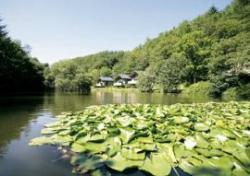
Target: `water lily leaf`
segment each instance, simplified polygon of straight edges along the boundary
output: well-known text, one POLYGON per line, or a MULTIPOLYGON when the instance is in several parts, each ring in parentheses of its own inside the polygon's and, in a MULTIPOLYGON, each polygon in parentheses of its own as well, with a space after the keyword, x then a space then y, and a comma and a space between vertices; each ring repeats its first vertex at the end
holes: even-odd
POLYGON ((240 150, 238 149, 235 153, 234 151, 233 156, 239 160, 240 162, 246 166, 248 166, 250 170, 250 148, 245 148, 247 149, 240 150))
POLYGON ((137 152, 143 152, 141 151, 148 152, 152 152, 157 151, 157 145, 156 144, 144 143, 145 144, 141 143, 139 147, 137 148, 137 152))
POLYGON ((54 121, 56 122, 52 122, 44 125, 45 127, 50 128, 56 127, 60 127, 60 125, 61 125, 59 121, 54 121))
POLYGON ((174 122, 177 124, 181 124, 189 122, 189 118, 184 116, 178 116, 174 117, 174 122))
POLYGON ((111 176, 111 173, 104 167, 100 167, 102 168, 99 168, 96 170, 92 172, 91 171, 91 176, 111 176))
POLYGON ((71 136, 65 135, 55 135, 57 134, 53 135, 50 137, 52 141, 53 144, 57 144, 65 146, 68 146, 71 141, 72 143, 73 139, 71 136))
POLYGON ((79 136, 76 140, 76 142, 80 144, 84 144, 88 142, 90 138, 90 134, 80 137, 79 136))
POLYGON ((195 172, 195 168, 196 169, 194 165, 193 165, 185 159, 181 159, 179 162, 178 168, 179 167, 180 168, 187 173, 192 174, 195 172))
POLYGON ((186 160, 194 166, 197 167, 201 166, 202 162, 202 160, 197 158, 198 157, 188 157, 186 160))
POLYGON ((158 144, 159 148, 159 153, 161 153, 165 154, 166 157, 172 166, 176 164, 177 162, 177 161, 174 151, 173 144, 158 144))
POLYGON ((105 128, 105 124, 104 123, 100 123, 99 125, 98 123, 97 129, 100 130, 106 129, 105 128))
POLYGON ((209 166, 214 168, 218 168, 223 170, 226 171, 230 171, 233 167, 233 163, 231 159, 228 157, 225 156, 221 157, 213 157, 209 159, 205 160, 208 162, 204 163, 209 166))
POLYGON ((120 171, 121 172, 125 170, 125 169, 134 168, 135 168, 142 165, 143 163, 143 161, 141 160, 129 160, 123 157, 121 153, 119 153, 121 152, 117 153, 114 157, 110 158, 106 164, 109 167, 117 171, 120 171))
POLYGON ((58 134, 62 136, 69 135, 71 131, 69 130, 61 130, 63 131, 59 131, 58 134))
MULTIPOLYGON (((218 171, 212 175, 243 175, 250 174, 250 141, 249 137, 250 121, 250 103, 246 102, 239 102, 218 103, 210 102, 212 103, 188 104, 177 104, 169 106, 155 105, 133 105, 129 104, 92 106, 87 108, 83 111, 72 113, 63 113, 57 121, 47 125, 42 131, 44 137, 34 139, 30 141, 30 145, 34 145, 53 144, 67 147, 73 159, 75 154, 79 154, 78 158, 72 163, 76 172, 80 174, 88 173, 89 174, 105 175, 106 172, 102 172, 108 167, 118 171, 123 171, 130 168, 137 168, 155 175, 165 175, 169 174, 172 167, 177 173, 179 168, 186 172, 194 175, 205 174, 203 169, 218 171)), ((139 172, 133 173, 135 175, 141 173, 139 172)))
POLYGON ((31 140, 29 144, 29 145, 34 146, 38 146, 46 144, 52 144, 51 138, 49 137, 41 136, 43 137, 38 137, 31 140))
POLYGON ((109 136, 113 137, 119 135, 120 133, 120 132, 119 128, 116 128, 112 127, 108 129, 108 132, 109 136))
POLYGON ((57 132, 58 131, 52 128, 45 128, 41 130, 41 134, 45 134, 43 135, 49 134, 53 134, 57 132))
POLYGON ((110 138, 107 142, 108 146, 107 144, 107 154, 109 157, 113 157, 115 155, 119 152, 121 151, 121 145, 122 145, 121 141, 119 137, 112 137, 114 138, 110 138))
POLYGON ((136 124, 137 129, 140 130, 147 128, 147 126, 145 122, 141 121, 140 122, 136 124))
POLYGON ((217 140, 220 142, 224 142, 228 140, 228 138, 226 136, 219 134, 217 135, 216 136, 217 140))
POLYGON ((122 116, 124 117, 120 117, 116 119, 119 123, 121 126, 126 127, 132 124, 132 123, 136 120, 128 116, 122 116))
POLYGON ((196 148, 195 150, 200 154, 206 157, 217 157, 215 156, 219 157, 224 155, 224 152, 221 151, 216 149, 208 149, 210 150, 201 148, 196 148))
POLYGON ((74 155, 71 160, 71 164, 76 165, 78 171, 82 172, 80 173, 85 173, 96 169, 101 167, 105 165, 104 164, 100 157, 96 156, 88 155, 74 155))
POLYGON ((165 114, 163 112, 161 107, 157 107, 156 110, 156 116, 158 117, 162 117, 160 118, 165 117, 165 114))
POLYGON ((232 139, 236 138, 235 134, 232 132, 226 129, 222 128, 213 128, 212 130, 211 128, 210 135, 210 136, 215 137, 219 135, 224 136, 228 138, 234 138, 232 139))
POLYGON ((250 130, 243 130, 243 134, 248 137, 250 137, 250 130))
POLYGON ((133 160, 144 160, 145 158, 145 153, 137 153, 135 150, 131 149, 123 148, 121 151, 122 156, 128 159, 133 160))
POLYGON ((232 175, 237 176, 249 176, 249 172, 248 174, 247 171, 243 168, 245 167, 242 167, 239 163, 235 162, 234 161, 234 165, 235 167, 232 172, 232 175))
POLYGON ((98 153, 105 152, 107 149, 107 143, 97 143, 89 142, 85 144, 84 145, 85 149, 92 152, 93 153, 98 153))
POLYGON ((184 145, 174 145, 174 154, 177 160, 179 160, 181 158, 185 158, 191 156, 197 155, 198 154, 194 151, 196 150, 187 150, 184 145))
POLYGON ((121 138, 124 144, 125 142, 125 144, 131 141, 131 139, 133 139, 134 138, 136 133, 135 132, 134 130, 130 130, 120 129, 121 133, 121 138))
POLYGON ((208 131, 209 130, 209 126, 203 123, 197 123, 194 125, 194 129, 198 131, 208 131))
POLYGON ((197 142, 197 146, 201 148, 208 148, 209 146, 209 142, 200 134, 196 134, 195 137, 195 141, 197 142))
POLYGON ((86 141, 90 142, 94 142, 99 143, 100 142, 104 142, 107 136, 105 135, 100 134, 97 134, 90 136, 88 140, 86 141))
POLYGON ((85 152, 86 150, 87 149, 83 146, 85 145, 79 144, 75 142, 75 143, 72 144, 71 149, 72 151, 78 153, 85 152))
POLYGON ((140 143, 145 143, 143 144, 147 143, 151 144, 154 143, 153 138, 150 136, 146 137, 139 137, 134 140, 135 142, 140 143))
POLYGON ((167 160, 167 159, 164 155, 152 153, 150 157, 145 160, 143 164, 140 168, 140 170, 143 170, 152 174, 153 175, 160 176, 164 176, 169 175, 171 171, 171 167, 170 162, 172 161, 167 160))
POLYGON ((185 140, 184 144, 187 149, 193 149, 196 145, 197 147, 197 143, 196 140, 192 137, 187 137, 185 140))
POLYGON ((241 143, 237 143, 239 142, 235 140, 229 140, 227 141, 222 145, 222 147, 223 145, 222 150, 228 153, 235 154, 233 153, 237 153, 239 152, 236 152, 240 150, 244 152, 245 148, 245 146, 240 144, 241 143))

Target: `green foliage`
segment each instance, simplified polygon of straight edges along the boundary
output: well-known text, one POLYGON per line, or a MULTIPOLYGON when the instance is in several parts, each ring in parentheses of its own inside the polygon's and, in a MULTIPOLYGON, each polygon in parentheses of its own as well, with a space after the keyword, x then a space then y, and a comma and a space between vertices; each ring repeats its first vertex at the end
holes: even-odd
POLYGON ((165 91, 169 91, 167 87, 171 90, 176 88, 178 84, 185 82, 191 84, 201 81, 209 81, 213 83, 213 87, 212 94, 216 96, 220 96, 222 92, 231 87, 237 87, 249 83, 249 74, 244 74, 243 79, 240 72, 248 67, 250 51, 250 42, 249 38, 250 24, 250 6, 249 1, 240 0, 236 0, 223 11, 219 12, 214 6, 204 15, 200 16, 192 21, 185 21, 177 27, 170 31, 160 34, 157 38, 148 40, 145 44, 140 47, 140 52, 147 54, 145 58, 151 68, 160 63, 164 64, 153 72, 159 76, 157 84, 161 84, 165 91), (177 64, 180 59, 177 55, 181 56, 182 61, 185 65, 181 71, 185 70, 185 74, 181 73, 177 73, 178 66, 177 64))
POLYGON ((110 76, 108 77, 112 76, 112 70, 110 68, 106 67, 102 67, 100 70, 100 75, 103 76, 110 76))
POLYGON ((174 58, 170 58, 164 61, 163 62, 160 67, 158 75, 158 80, 161 85, 162 83, 162 85, 164 92, 178 92, 178 90, 177 88, 180 83, 184 82, 184 78, 188 76, 187 73, 188 62, 185 58, 181 57, 178 57, 174 58))
POLYGON ((156 78, 152 71, 152 68, 148 68, 145 72, 140 73, 140 74, 138 78, 138 88, 141 90, 139 91, 146 92, 153 92, 154 85, 156 78))
POLYGON ((242 99, 249 99, 250 97, 250 83, 247 83, 249 84, 242 85, 239 87, 238 92, 238 97, 242 99))
POLYGON ((50 68, 48 65, 44 70, 44 80, 45 78, 44 83, 47 90, 54 90, 55 85, 54 84, 55 78, 51 72, 50 68))
POLYGON ((208 12, 208 15, 212 15, 218 13, 219 12, 217 8, 214 6, 210 7, 210 8, 208 12))
POLYGON ((46 70, 46 84, 53 85, 57 90, 64 91, 78 91, 84 93, 90 93, 90 86, 96 83, 101 76, 114 76, 119 74, 124 71, 123 66, 119 67, 118 64, 122 62, 122 61, 125 56, 125 52, 111 52, 106 51, 84 57, 80 57, 69 60, 60 61, 52 65, 49 71, 46 70))
MULTIPOLYGON (((157 37, 152 39, 148 39, 144 44, 140 45, 131 51, 123 52, 125 51, 106 51, 84 57, 80 57, 73 59, 76 69, 82 69, 81 73, 85 73, 90 76, 93 84, 98 80, 99 76, 112 76, 115 78, 122 73, 141 72, 139 79, 138 86, 140 90, 149 92, 154 91, 154 87, 160 87, 166 92, 178 92, 178 84, 192 84, 203 81, 210 82, 213 84, 211 92, 212 96, 221 96, 223 92, 232 87, 238 88, 249 83, 250 77, 249 67, 250 59, 250 4, 248 0, 234 0, 225 10, 219 12, 216 7, 212 6, 204 15, 199 16, 191 21, 184 21, 178 26, 169 31, 162 33, 157 37)), ((55 84, 64 85, 68 85, 72 78, 67 78, 67 72, 65 81, 62 77, 55 79, 55 84)), ((48 74, 48 82, 53 82, 53 78, 48 74)), ((73 63, 67 62, 71 65, 73 63)))
POLYGON ((178 104, 169 106, 155 105, 131 105, 127 104, 119 105, 112 105, 94 106, 88 107, 83 111, 72 113, 64 113, 58 116, 57 121, 46 125, 42 132, 43 136, 31 140, 30 145, 37 145, 52 144, 62 146, 69 150, 71 161, 75 171, 81 174, 86 174, 91 175, 98 172, 102 175, 110 175, 110 168, 121 174, 128 169, 145 171, 153 175, 160 176, 170 175, 175 170, 176 175, 180 175, 178 167, 188 174, 195 175, 205 174, 212 170, 214 175, 237 175, 241 176, 250 174, 250 154, 249 137, 250 133, 249 128, 250 103, 244 102, 239 103, 235 102, 229 103, 178 104))
POLYGON ((81 72, 80 72, 76 74, 74 79, 73 82, 74 86, 76 91, 84 94, 89 94, 91 90, 91 78, 87 75, 81 72))
POLYGON ((44 82, 43 72, 46 66, 46 65, 40 63, 36 58, 32 58, 27 51, 28 47, 22 46, 20 42, 12 40, 8 35, 5 29, 5 26, 2 25, 0 19, 0 83, 0 90, 2 93, 9 92, 21 92, 26 91, 24 92, 37 91, 43 91, 45 87, 44 82))
POLYGON ((209 96, 211 93, 213 88, 213 84, 212 84, 209 82, 202 81, 191 85, 188 87, 184 89, 182 93, 184 94, 193 95, 200 95, 209 96))
POLYGON ((54 85, 57 90, 64 91, 75 91, 80 92, 86 94, 90 93, 91 82, 91 78, 83 69, 79 68, 77 64, 74 61, 70 60, 66 60, 57 63, 53 65, 52 66, 48 75, 53 78, 54 82, 54 85))
POLYGON ((238 98, 237 93, 237 88, 235 87, 231 87, 233 88, 230 88, 223 92, 222 97, 223 99, 228 100, 233 100, 238 98))

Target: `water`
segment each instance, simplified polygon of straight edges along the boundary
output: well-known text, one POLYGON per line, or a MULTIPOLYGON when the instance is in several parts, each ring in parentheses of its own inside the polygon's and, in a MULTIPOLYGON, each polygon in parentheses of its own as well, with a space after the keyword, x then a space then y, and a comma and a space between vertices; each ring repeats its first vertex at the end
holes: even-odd
POLYGON ((60 94, 60 93, 35 96, 27 96, 5 97, 0 97, 0 176, 72 176, 70 163, 69 162, 60 158, 60 154, 55 146, 29 147, 28 143, 31 139, 40 135, 40 131, 45 123, 50 122, 55 120, 54 116, 66 111, 74 111, 81 110, 85 107, 91 105, 118 103, 142 103, 167 104, 201 102, 214 101, 220 101, 201 97, 186 97, 174 95, 166 95, 158 93, 150 94, 144 93, 140 93, 136 91, 117 91, 113 92, 103 91, 96 91, 89 95, 85 96, 76 94, 60 94))

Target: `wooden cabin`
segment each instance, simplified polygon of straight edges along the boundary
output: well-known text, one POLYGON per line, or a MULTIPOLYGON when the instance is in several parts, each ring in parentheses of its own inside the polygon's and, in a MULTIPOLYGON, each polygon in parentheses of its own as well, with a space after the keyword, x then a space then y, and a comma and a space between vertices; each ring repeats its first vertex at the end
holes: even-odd
POLYGON ((98 81, 96 85, 96 87, 101 87, 112 86, 114 81, 112 77, 101 76, 98 81))

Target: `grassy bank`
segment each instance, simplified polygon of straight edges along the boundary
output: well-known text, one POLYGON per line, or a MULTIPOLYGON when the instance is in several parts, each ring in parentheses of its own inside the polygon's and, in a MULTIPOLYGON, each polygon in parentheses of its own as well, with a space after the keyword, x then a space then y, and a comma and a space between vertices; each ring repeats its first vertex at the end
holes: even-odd
POLYGON ((134 91, 132 92, 138 91, 138 92, 140 91, 136 88, 124 88, 126 87, 122 88, 120 88, 109 86, 111 87, 106 87, 100 88, 92 87, 91 91, 92 89, 92 92, 100 91, 109 92, 117 91, 126 92, 134 91))

